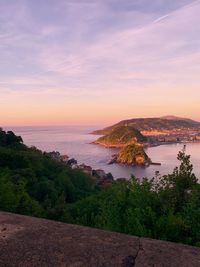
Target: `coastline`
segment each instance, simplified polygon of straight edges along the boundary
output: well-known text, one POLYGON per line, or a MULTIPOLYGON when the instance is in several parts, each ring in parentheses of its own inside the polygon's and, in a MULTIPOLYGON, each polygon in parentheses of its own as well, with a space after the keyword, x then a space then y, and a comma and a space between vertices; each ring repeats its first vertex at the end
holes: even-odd
POLYGON ((119 148, 119 149, 124 147, 128 145, 127 144, 113 145, 114 144, 111 145, 96 141, 94 141, 89 144, 92 144, 99 145, 105 148, 119 148))
POLYGON ((194 141, 176 141, 170 142, 172 141, 164 142, 155 143, 151 144, 152 143, 147 144, 143 144, 144 148, 152 147, 156 147, 164 145, 168 145, 179 144, 184 144, 182 145, 187 144, 191 144, 200 143, 200 141, 198 140, 194 141))
MULTIPOLYGON (((200 140, 190 140, 186 141, 176 141, 156 142, 152 143, 150 142, 140 143, 144 148, 153 147, 155 147, 164 145, 179 144, 187 144, 200 143, 200 140)), ((99 145, 105 148, 122 148, 130 144, 107 144, 96 140, 91 142, 88 144, 92 144, 99 145)))
MULTIPOLYGON (((69 127, 56 127, 43 127, 37 128, 33 127, 17 128, 10 128, 23 138, 25 143, 29 146, 37 146, 40 150, 49 152, 54 150, 58 151, 62 154, 67 154, 71 158, 76 158, 79 164, 84 163, 94 169, 100 169, 105 170, 106 173, 111 172, 113 175, 114 179, 125 177, 127 179, 129 179, 132 173, 139 178, 146 177, 152 178, 157 170, 164 174, 171 172, 178 164, 176 158, 177 154, 182 148, 185 143, 187 146, 187 153, 191 155, 192 160, 194 167, 194 172, 200 176, 199 163, 199 148, 200 142, 189 142, 173 144, 160 144, 154 147, 150 145, 148 153, 153 162, 161 162, 162 166, 157 166, 151 165, 147 168, 135 167, 118 164, 107 165, 113 154, 117 153, 118 148, 115 147, 106 149, 100 145, 91 145, 97 136, 88 134, 90 127, 86 128, 81 126, 79 130, 69 127), (56 140, 52 143, 52 136, 56 140)), ((148 149, 146 146, 144 150, 148 149)))
MULTIPOLYGON (((200 143, 200 141, 198 140, 192 141, 179 141, 168 142, 150 143, 141 144, 141 146, 145 149, 153 147, 156 147, 164 145, 182 144, 184 145, 187 144, 191 144, 200 143)), ((125 166, 130 166, 134 168, 135 166, 144 167, 148 167, 151 165, 156 166, 160 166, 163 165, 159 162, 155 162, 150 159, 143 164, 144 165, 130 164, 126 164, 121 162, 117 162, 116 159, 117 154, 114 154, 111 159, 107 164, 121 164, 125 166)), ((129 144, 118 144, 120 145, 107 144, 100 142, 96 140, 90 143, 91 144, 99 145, 105 148, 115 148, 120 150, 121 149, 127 146, 129 144)))

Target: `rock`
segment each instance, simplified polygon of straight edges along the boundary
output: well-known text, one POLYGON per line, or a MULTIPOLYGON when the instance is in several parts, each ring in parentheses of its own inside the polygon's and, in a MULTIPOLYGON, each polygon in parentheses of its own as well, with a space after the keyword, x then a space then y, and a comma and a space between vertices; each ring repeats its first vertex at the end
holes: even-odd
POLYGON ((94 229, 88 227, 84 227, 76 225, 71 225, 63 223, 14 214, 4 212, 0 212, 0 229, 7 229, 0 233, 0 266, 19 267, 25 266, 30 267, 34 266, 41 267, 58 267, 62 266, 71 267, 144 267, 156 266, 157 267, 200 267, 200 248, 193 247, 185 245, 162 241, 136 237, 128 235, 94 229))
POLYGON ((125 267, 133 267, 135 263, 135 257, 130 255, 130 256, 125 257, 122 261, 122 265, 120 266, 125 267))
POLYGON ((112 155, 112 157, 110 161, 107 163, 110 165, 116 163, 117 163, 117 154, 113 154, 115 155, 112 155))
POLYGON ((126 165, 135 166, 146 166, 149 164, 150 160, 146 153, 145 152, 143 146, 139 144, 129 144, 121 149, 118 154, 117 154, 115 159, 117 163, 121 163, 126 165))

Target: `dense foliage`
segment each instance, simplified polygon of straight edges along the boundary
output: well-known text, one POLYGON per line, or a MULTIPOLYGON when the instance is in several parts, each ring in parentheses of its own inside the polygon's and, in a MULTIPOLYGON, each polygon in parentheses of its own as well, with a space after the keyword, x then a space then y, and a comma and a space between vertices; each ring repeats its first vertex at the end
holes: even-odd
POLYGON ((179 154, 180 166, 174 170, 172 174, 161 176, 157 172, 154 178, 150 180, 146 179, 140 181, 133 176, 130 181, 124 182, 117 182, 105 189, 98 189, 95 185, 95 181, 90 177, 77 170, 73 170, 64 164, 51 159, 47 154, 43 153, 35 148, 27 148, 22 142, 21 137, 16 137, 13 133, 0 131, 0 210, 43 217, 115 231, 141 236, 150 237, 195 245, 200 247, 200 186, 195 176, 192 171, 192 166, 190 162, 190 158, 183 150, 179 154))
POLYGON ((109 133, 104 136, 100 137, 96 142, 97 143, 99 143, 110 146, 118 146, 132 144, 130 143, 142 142, 146 141, 146 137, 141 134, 138 130, 128 126, 118 126, 120 127, 113 128, 113 130, 109 133))
POLYGON ((148 157, 143 148, 141 145, 136 143, 137 144, 132 144, 128 145, 121 149, 117 155, 117 157, 116 161, 120 163, 131 165, 144 165, 147 160, 149 160, 148 157))
POLYGON ((178 158, 180 161, 180 167, 175 169, 173 173, 162 177, 157 172, 154 178, 150 180, 146 179, 140 181, 133 176, 130 182, 119 183, 112 186, 94 196, 84 199, 69 207, 69 212, 72 217, 70 222, 97 227, 109 230, 121 232, 134 235, 185 243, 192 245, 200 246, 200 187, 195 176, 192 172, 192 166, 190 163, 190 157, 186 155, 184 151, 179 153, 178 158))
POLYGON ((2 210, 43 217, 51 218, 61 220, 63 215, 63 206, 84 198, 95 192, 95 185, 94 180, 78 170, 73 170, 65 164, 52 159, 47 154, 43 153, 35 148, 29 148, 23 145, 21 138, 16 136, 11 132, 5 132, 1 130, 0 133, 0 209, 2 210))
POLYGON ((13 149, 13 147, 17 148, 18 147, 22 148, 23 144, 22 146, 23 141, 21 137, 20 136, 16 136, 12 131, 8 131, 7 133, 0 128, 0 146, 6 147, 10 147, 10 145, 13 149))

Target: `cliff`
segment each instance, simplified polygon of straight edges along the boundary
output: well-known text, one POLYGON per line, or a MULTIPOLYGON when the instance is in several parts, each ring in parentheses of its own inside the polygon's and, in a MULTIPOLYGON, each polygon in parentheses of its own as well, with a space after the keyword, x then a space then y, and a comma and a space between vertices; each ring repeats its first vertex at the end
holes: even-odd
POLYGON ((0 212, 0 266, 18 267, 19 266, 55 267, 59 266, 80 267, 134 267, 164 266, 169 267, 200 267, 200 248, 192 247, 180 244, 136 237, 74 225, 70 225, 58 222, 18 215, 4 212, 0 212))
POLYGON ((115 160, 116 162, 129 165, 134 165, 143 166, 148 164, 149 162, 150 164, 150 160, 144 150, 142 146, 143 145, 135 144, 130 144, 121 149, 117 155, 116 154, 115 160))

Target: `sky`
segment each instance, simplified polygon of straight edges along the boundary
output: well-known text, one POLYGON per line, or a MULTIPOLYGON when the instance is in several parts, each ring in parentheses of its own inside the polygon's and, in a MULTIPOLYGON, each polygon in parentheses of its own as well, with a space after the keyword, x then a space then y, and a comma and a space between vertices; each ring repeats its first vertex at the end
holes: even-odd
POLYGON ((200 0, 190 0, 50 0, 46 1, 36 0, 0 0, 0 125, 32 125, 103 124, 107 125, 123 119, 138 117, 157 117, 165 115, 174 115, 193 118, 200 121, 200 15, 200 0))

